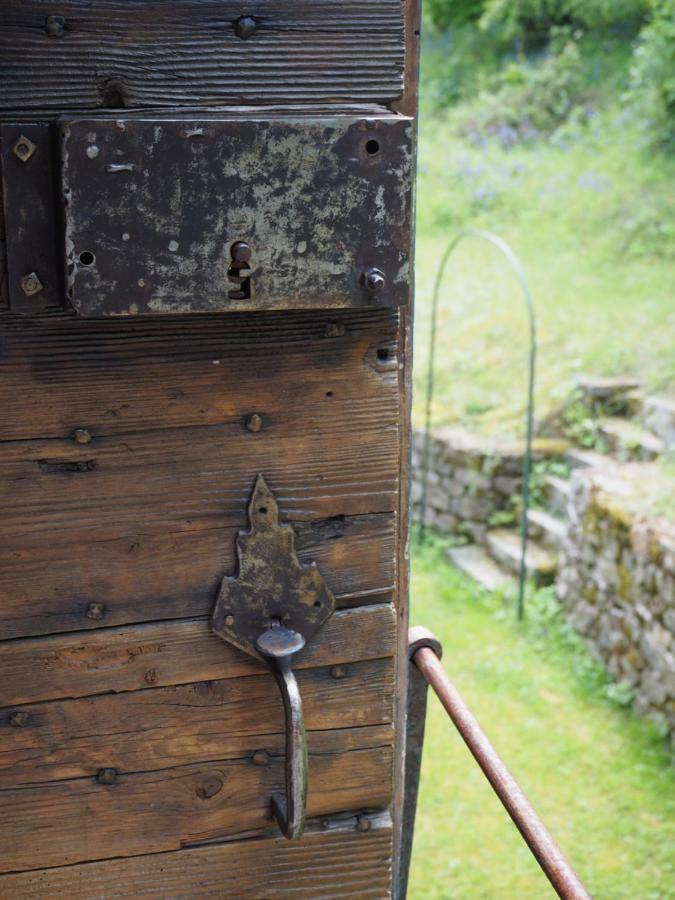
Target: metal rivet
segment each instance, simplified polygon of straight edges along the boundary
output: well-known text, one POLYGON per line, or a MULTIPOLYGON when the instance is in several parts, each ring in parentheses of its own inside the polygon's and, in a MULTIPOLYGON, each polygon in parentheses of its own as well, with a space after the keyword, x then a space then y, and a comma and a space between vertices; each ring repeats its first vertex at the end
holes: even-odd
POLYGON ((249 244, 243 241, 238 241, 233 243, 230 251, 233 262, 241 264, 249 262, 251 258, 251 248, 249 244))
POLYGON ((245 40, 254 34, 257 28, 257 23, 255 19, 249 16, 242 16, 234 22, 234 30, 238 37, 245 40))
POLYGON ((96 776, 96 780, 99 784, 110 785, 117 783, 118 774, 117 770, 113 768, 101 768, 97 770, 96 776))
POLYGON ((91 442, 92 436, 90 432, 86 429, 79 428, 74 431, 74 437, 75 441, 79 444, 87 444, 91 442))
POLYGON ((100 620, 103 618, 105 611, 105 603, 95 601, 88 605, 86 614, 87 618, 94 620, 100 620))
POLYGON ((214 774, 205 777, 196 789, 196 795, 203 800, 209 799, 218 794, 223 787, 223 779, 219 776, 214 774))
POLYGON ((345 326, 340 323, 327 323, 325 330, 325 337, 342 337, 345 333, 345 326))
POLYGON ((63 36, 65 29, 65 20, 63 17, 56 15, 49 15, 45 21, 45 30, 48 36, 56 38, 63 36))
POLYGON ((224 624, 229 627, 233 626, 235 620, 233 615, 227 615, 224 620, 224 624))
POLYGON ((371 827, 371 823, 370 819, 366 816, 358 816, 356 823, 356 830, 360 832, 365 832, 369 831, 371 827))
POLYGON ((24 711, 13 711, 9 716, 9 722, 12 726, 17 727, 25 727, 28 723, 30 718, 28 713, 24 711))
POLYGON ((332 678, 337 679, 341 679, 346 677, 347 673, 344 667, 340 665, 335 665, 330 670, 330 674, 332 678))
POLYGON ((29 139, 22 134, 13 145, 13 154, 22 162, 27 162, 36 151, 36 145, 29 139))
POLYGON ((268 753, 263 749, 254 752, 251 758, 254 765, 261 766, 265 766, 269 765, 270 757, 268 753))
POLYGON ((246 421, 246 428, 249 432, 253 433, 257 433, 261 431, 263 425, 263 421, 261 416, 257 413, 254 413, 248 417, 246 421))
POLYGON ((43 285, 35 272, 31 272, 20 279, 20 286, 26 296, 30 297, 39 292, 43 289, 43 285))
POLYGON ((386 280, 383 272, 377 268, 371 267, 362 275, 362 284, 366 291, 370 293, 378 293, 385 287, 386 280))

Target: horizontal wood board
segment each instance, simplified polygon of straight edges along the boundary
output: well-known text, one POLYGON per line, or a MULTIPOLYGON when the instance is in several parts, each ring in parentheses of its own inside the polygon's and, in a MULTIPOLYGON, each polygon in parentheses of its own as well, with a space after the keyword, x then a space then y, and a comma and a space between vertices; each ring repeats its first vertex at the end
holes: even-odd
POLYGON ((308 834, 299 842, 290 842, 280 838, 266 838, 117 860, 40 870, 23 874, 0 877, 0 897, 39 900, 46 897, 66 897, 70 900, 88 900, 92 898, 121 898, 214 897, 235 900, 337 900, 381 900, 389 896, 392 834, 390 825, 383 825, 364 832, 356 831, 352 822, 351 830, 308 834))
POLYGON ((398 481, 397 312, 372 310, 354 313, 258 314, 101 322, 60 319, 5 319, 0 325, 0 391, 4 413, 0 431, 0 546, 0 636, 8 638, 207 613, 224 574, 232 572, 235 533, 246 525, 246 505, 255 475, 262 471, 278 498, 282 519, 295 525, 301 558, 316 560, 342 606, 390 598, 395 579, 394 555, 398 481), (245 423, 254 412, 262 417, 262 431, 251 434, 245 423), (83 428, 92 439, 83 445, 74 437, 83 428), (98 617, 91 618, 91 603, 100 604, 98 617))
POLYGON ((75 109, 199 105, 251 102, 338 101, 390 102, 402 94, 405 47, 402 0, 296 0, 251 0, 243 6, 230 0, 99 0, 89 3, 67 0, 55 7, 38 0, 5 0, 0 38, 0 109, 68 108, 75 109), (241 15, 253 16, 258 24, 254 34, 244 41, 235 33, 234 24, 241 15), (57 13, 64 21, 63 35, 50 37, 45 30, 46 17, 57 13))

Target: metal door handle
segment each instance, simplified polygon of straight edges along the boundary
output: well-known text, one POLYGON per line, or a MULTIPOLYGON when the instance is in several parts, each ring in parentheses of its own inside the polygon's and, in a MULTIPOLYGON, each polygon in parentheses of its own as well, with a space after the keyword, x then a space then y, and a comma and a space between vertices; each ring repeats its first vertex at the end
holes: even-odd
POLYGON ((280 523, 277 501, 262 475, 257 476, 249 504, 249 530, 237 534, 238 568, 236 574, 224 577, 212 615, 212 628, 219 637, 269 665, 276 679, 283 699, 285 716, 285 794, 275 793, 271 799, 272 814, 285 837, 296 840, 302 836, 305 824, 308 781, 308 755, 300 692, 292 667, 293 658, 314 636, 334 612, 335 598, 315 564, 304 564, 298 558, 295 548, 295 534, 289 525, 280 523))
POLYGON ((292 667, 292 656, 304 647, 305 641, 301 634, 293 630, 275 626, 264 632, 256 641, 256 645, 261 654, 268 660, 276 679, 283 699, 285 715, 285 778, 286 788, 285 795, 278 793, 273 794, 271 800, 272 813, 285 837, 289 839, 296 839, 302 836, 305 827, 308 775, 308 754, 300 691, 292 667))

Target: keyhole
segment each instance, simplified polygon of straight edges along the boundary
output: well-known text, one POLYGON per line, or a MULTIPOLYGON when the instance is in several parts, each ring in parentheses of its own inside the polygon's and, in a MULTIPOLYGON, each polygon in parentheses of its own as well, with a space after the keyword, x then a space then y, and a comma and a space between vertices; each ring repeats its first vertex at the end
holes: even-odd
POLYGON ((249 264, 251 256, 251 248, 249 244, 243 241, 237 241, 232 244, 230 249, 231 261, 228 271, 228 279, 239 286, 228 291, 228 298, 234 300, 247 299, 251 299, 251 269, 249 264))

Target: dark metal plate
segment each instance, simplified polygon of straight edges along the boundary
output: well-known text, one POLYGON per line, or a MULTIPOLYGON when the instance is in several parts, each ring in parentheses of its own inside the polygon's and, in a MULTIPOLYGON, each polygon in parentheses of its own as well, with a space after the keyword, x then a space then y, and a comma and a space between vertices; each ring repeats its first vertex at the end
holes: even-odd
POLYGON ((63 293, 60 268, 57 264, 57 226, 55 216, 52 143, 50 129, 46 123, 5 123, 0 126, 2 150, 2 169, 8 276, 8 291, 11 311, 23 314, 33 314, 61 304, 63 293))
POLYGON ((200 120, 95 119, 61 122, 63 185, 66 208, 66 255, 69 298, 77 312, 86 316, 178 313, 224 310, 402 305, 409 297, 412 125, 409 119, 394 114, 322 117, 267 117, 251 112, 251 118, 200 120), (232 247, 242 241, 251 246, 250 271, 233 271, 232 247), (364 274, 374 268, 384 274, 384 285, 370 292, 364 274))
POLYGON ((212 628, 216 634, 253 656, 261 657, 258 641, 265 632, 279 626, 284 633, 297 632, 306 643, 332 614, 335 607, 334 596, 315 564, 305 565, 299 561, 295 548, 295 535, 291 526, 279 523, 278 503, 262 475, 258 474, 249 506, 250 531, 238 533, 237 542, 238 572, 234 575, 224 577, 212 617, 212 628))

